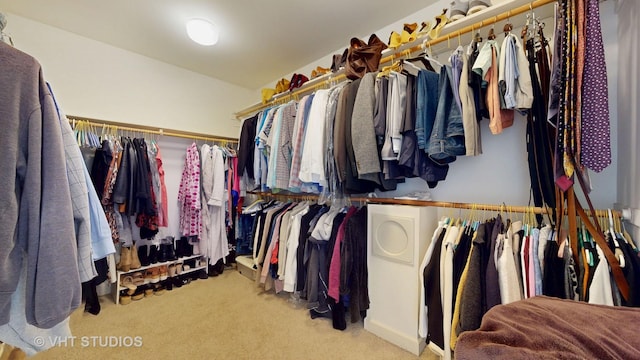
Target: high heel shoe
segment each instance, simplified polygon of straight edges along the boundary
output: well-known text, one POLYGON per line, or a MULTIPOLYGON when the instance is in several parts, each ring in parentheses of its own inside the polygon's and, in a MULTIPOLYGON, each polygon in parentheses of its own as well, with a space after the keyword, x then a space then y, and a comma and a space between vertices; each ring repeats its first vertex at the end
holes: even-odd
POLYGON ((435 26, 429 31, 428 36, 433 40, 439 37, 441 31, 443 27, 447 24, 448 20, 447 16, 446 15, 447 9, 443 9, 443 13, 440 15, 435 17, 436 21, 435 26))

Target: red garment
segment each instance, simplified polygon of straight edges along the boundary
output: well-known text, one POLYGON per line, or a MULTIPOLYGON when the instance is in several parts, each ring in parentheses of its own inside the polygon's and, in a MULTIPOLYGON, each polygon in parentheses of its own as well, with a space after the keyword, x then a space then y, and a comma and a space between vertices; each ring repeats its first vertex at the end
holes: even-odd
POLYGON ((357 212, 357 207, 351 207, 348 211, 339 227, 334 246, 330 264, 329 275, 328 295, 338 302, 339 300, 340 277, 341 265, 340 250, 342 241, 344 237, 344 231, 345 225, 352 215, 357 212))

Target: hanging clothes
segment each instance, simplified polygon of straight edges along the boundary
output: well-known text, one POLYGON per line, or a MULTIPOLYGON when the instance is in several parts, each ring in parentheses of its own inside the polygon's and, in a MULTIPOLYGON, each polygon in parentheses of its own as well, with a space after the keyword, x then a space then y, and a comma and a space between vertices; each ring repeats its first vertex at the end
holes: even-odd
POLYGON ((209 264, 214 265, 221 259, 225 259, 229 252, 228 240, 226 235, 225 218, 225 166, 222 152, 217 145, 211 146, 204 144, 201 148, 201 157, 202 161, 201 170, 201 181, 202 195, 201 204, 203 205, 201 213, 202 219, 202 230, 200 240, 200 246, 201 254, 207 257, 209 264))
POLYGON ((182 236, 191 236, 200 237, 202 219, 200 211, 201 210, 200 191, 200 158, 197 146, 194 142, 187 150, 186 160, 183 169, 178 195, 178 200, 180 207, 180 217, 179 228, 182 236))

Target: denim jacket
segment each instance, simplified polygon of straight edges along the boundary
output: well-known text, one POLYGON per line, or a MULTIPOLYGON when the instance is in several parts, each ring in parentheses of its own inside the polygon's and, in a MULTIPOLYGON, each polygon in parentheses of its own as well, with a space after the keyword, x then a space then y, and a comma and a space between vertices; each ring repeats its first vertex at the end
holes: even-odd
POLYGON ((432 132, 428 142, 427 152, 430 158, 435 162, 442 165, 450 163, 456 160, 456 156, 465 155, 465 149, 463 123, 460 109, 455 101, 451 86, 452 80, 452 71, 451 67, 447 65, 442 67, 440 72, 439 85, 440 90, 437 110, 432 132))

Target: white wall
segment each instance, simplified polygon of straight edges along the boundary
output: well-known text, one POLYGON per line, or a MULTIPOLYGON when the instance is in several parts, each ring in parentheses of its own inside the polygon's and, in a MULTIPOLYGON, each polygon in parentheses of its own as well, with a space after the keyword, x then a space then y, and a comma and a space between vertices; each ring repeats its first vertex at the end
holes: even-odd
POLYGON ((622 0, 617 13, 620 19, 617 36, 622 45, 618 62, 618 66, 625 75, 620 78, 619 91, 621 96, 617 98, 617 102, 620 121, 618 132, 619 159, 617 200, 620 207, 636 209, 632 212, 631 225, 628 229, 640 246, 640 187, 638 181, 640 177, 640 159, 639 155, 640 149, 638 142, 640 135, 638 104, 640 100, 640 84, 638 80, 639 72, 640 48, 638 44, 638 36, 640 36, 640 27, 637 20, 640 15, 640 6, 636 0, 622 0))
POLYGON ((256 97, 253 91, 152 59, 9 13, 7 14, 8 24, 5 30, 11 35, 17 48, 35 57, 42 65, 46 80, 52 84, 56 97, 68 114, 85 117, 224 136, 237 137, 239 133, 239 124, 231 114, 256 97))
MULTIPOLYGON (((499 135, 493 135, 489 132, 487 119, 482 121, 481 128, 483 155, 476 157, 460 157, 451 166, 446 180, 430 191, 433 200, 475 203, 525 205, 529 204, 529 180, 525 140, 526 118, 517 115, 515 125, 499 135)), ((609 92, 612 130, 611 132, 613 164, 599 174, 590 173, 593 190, 590 195, 595 207, 600 208, 612 208, 616 199, 616 194, 617 154, 617 116, 615 100, 617 96, 617 72, 616 59, 618 55, 617 26, 617 18, 612 0, 601 3, 601 15, 609 81, 609 92)), ((407 17, 394 22, 381 29, 373 29, 369 34, 345 34, 345 48, 353 35, 366 40, 372 32, 382 40, 386 42, 391 31, 401 31, 404 23, 419 23, 430 20, 433 24, 435 16, 440 14, 443 8, 449 8, 450 0, 441 0, 407 17)), ((344 47, 282 77, 290 78, 293 73, 310 74, 317 66, 330 67, 333 53, 342 53, 344 47)), ((427 190, 425 181, 411 178, 406 184, 400 185, 396 192, 378 193, 381 198, 418 190, 427 190)), ((446 62, 450 52, 445 42, 432 49, 441 62, 446 62)), ((535 9, 537 16, 541 14, 553 14, 552 5, 547 5, 543 8, 535 9)), ((546 19, 546 37, 552 37, 553 19, 546 19)), ((481 36, 486 37, 489 27, 480 29, 481 36)), ((528 1, 518 0, 512 2, 517 6, 528 3, 528 1)), ((503 26, 502 22, 494 26, 498 35, 503 26)), ((470 41, 470 37, 463 36, 461 40, 465 45, 470 41)), ((457 39, 451 39, 452 50, 457 46, 457 39)), ((280 79, 276 79, 264 87, 271 87, 280 79)), ((575 191, 580 192, 578 185, 575 191)), ((513 31, 519 33, 519 28, 513 31)), ((586 208, 586 203, 581 201, 586 208)))

